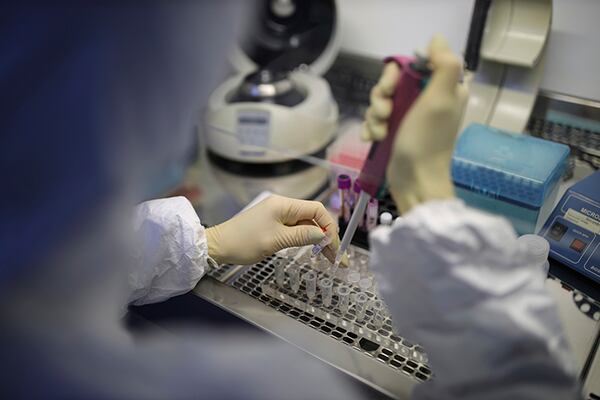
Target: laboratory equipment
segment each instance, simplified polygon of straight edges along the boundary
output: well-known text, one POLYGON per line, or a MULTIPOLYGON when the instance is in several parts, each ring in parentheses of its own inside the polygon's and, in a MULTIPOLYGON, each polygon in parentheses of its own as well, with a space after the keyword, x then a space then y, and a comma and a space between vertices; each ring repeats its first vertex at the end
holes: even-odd
POLYGON ((366 277, 369 273, 369 269, 368 258, 364 257, 356 257, 355 262, 358 266, 361 277, 366 277))
POLYGON ((355 295, 354 304, 355 308, 356 320, 359 322, 365 322, 367 314, 366 313, 368 308, 369 302, 369 296, 365 292, 361 291, 355 295))
POLYGON ((372 308, 373 314, 371 322, 373 326, 374 325, 376 329, 380 329, 384 325, 385 321, 388 317, 388 313, 386 305, 383 301, 378 299, 372 302, 372 308))
POLYGON ((346 278, 346 282, 351 285, 357 285, 361 278, 360 272, 356 271, 353 271, 348 273, 346 278))
POLYGON ((519 237, 517 241, 525 247, 535 263, 547 274, 549 270, 549 264, 548 259, 550 248, 549 242, 544 238, 538 235, 531 234, 527 234, 519 237))
MULTIPOLYGON (((358 207, 358 203, 361 191, 361 187, 359 182, 356 179, 353 184, 353 203, 352 214, 354 214, 354 210, 358 207)), ((357 218, 357 226, 361 228, 364 226, 364 206, 361 214, 357 218)), ((349 220, 346 224, 350 223, 350 221, 349 220)))
POLYGON ((277 259, 273 262, 274 268, 275 280, 277 284, 277 286, 281 288, 284 286, 285 278, 285 272, 283 260, 277 259))
POLYGON ((368 203, 367 208, 365 222, 366 229, 370 231, 375 228, 377 224, 377 220, 379 207, 378 200, 375 198, 371 198, 368 203))
POLYGON ((313 257, 311 252, 306 252, 310 254, 311 254, 309 264, 311 264, 313 268, 321 272, 329 271, 330 270, 332 266, 331 262, 324 257, 323 254, 317 254, 319 255, 313 257))
POLYGON ((303 277, 305 283, 306 291, 306 295, 310 302, 312 302, 312 301, 316 295, 316 291, 317 273, 313 271, 309 271, 304 274, 303 277))
POLYGON ((402 74, 397 84, 393 98, 393 106, 391 115, 389 119, 387 136, 382 141, 373 143, 359 176, 356 182, 360 188, 360 193, 350 221, 343 236, 335 262, 338 266, 350 243, 358 225, 364 214, 369 199, 375 198, 382 185, 394 142, 400 123, 426 83, 425 79, 430 75, 430 71, 426 66, 428 61, 420 58, 404 57, 394 57, 384 60, 388 62, 396 62, 402 70, 402 74))
POLYGON ((472 124, 462 133, 457 142, 452 161, 452 174, 457 196, 465 201, 468 205, 505 216, 513 225, 518 234, 533 233, 536 229, 536 223, 545 221, 549 214, 558 190, 558 183, 566 167, 569 148, 564 145, 525 135, 508 133, 484 125, 472 124))
MULTIPOLYGON (((408 357, 415 345, 404 340, 393 328, 390 316, 385 320, 383 326, 377 330, 369 321, 371 312, 365 308, 365 318, 359 321, 356 316, 355 294, 361 292, 357 280, 352 284, 339 278, 317 273, 317 295, 311 303, 305 288, 307 281, 303 278, 300 291, 294 292, 288 283, 280 288, 275 281, 275 261, 281 260, 286 268, 297 264, 303 277, 316 267, 317 260, 310 258, 311 248, 307 247, 292 248, 253 265, 225 265, 209 272, 209 278, 202 279, 199 291, 210 294, 210 300, 240 315, 248 317, 250 321, 288 340, 320 358, 353 375, 361 377, 378 389, 399 397, 408 397, 411 387, 430 378, 432 373, 426 364, 408 357), (327 307, 317 300, 320 296, 319 278, 328 277, 332 282, 332 303, 327 307), (344 311, 346 293, 349 308, 344 311), (220 293, 216 298, 211 296, 220 293), (363 375, 367 370, 369 375, 363 375)), ((348 250, 352 260, 368 259, 368 251, 351 244, 348 250)), ((370 302, 380 299, 372 289, 364 292, 370 302)))
POLYGON ((339 195, 340 199, 340 214, 346 222, 350 220, 351 210, 353 204, 352 197, 350 191, 352 183, 351 177, 345 174, 340 174, 337 178, 337 182, 339 195))
MULTIPOLYGON (((339 174, 348 174, 353 179, 357 176, 360 171, 369 151, 370 143, 361 139, 360 134, 361 125, 354 120, 341 120, 337 138, 326 150, 326 158, 331 165, 331 172, 333 177, 339 174)), ((338 92, 341 90, 348 91, 347 86, 342 89, 338 87, 338 92)), ((332 78, 329 74, 328 81, 332 78)))
POLYGON ((336 291, 338 298, 337 308, 338 308, 342 315, 345 315, 348 311, 350 299, 350 295, 351 291, 350 287, 345 285, 338 286, 336 291))
POLYGON ((600 170, 575 184, 565 193, 546 222, 540 234, 547 239, 550 244, 550 257, 592 279, 600 283, 600 170))
POLYGON ((311 257, 315 257, 319 254, 320 254, 322 250, 332 242, 331 238, 327 235, 322 241, 317 244, 313 245, 311 249, 311 257))
POLYGON ((332 302, 332 297, 333 283, 332 279, 328 278, 322 278, 319 282, 319 286, 321 293, 322 304, 326 307, 330 307, 332 302))
POLYGON ((323 151, 335 136, 338 117, 338 108, 327 82, 320 75, 325 73, 336 57, 340 42, 340 25, 338 21, 336 0, 295 2, 289 14, 281 15, 281 9, 272 7, 271 1, 264 0, 259 12, 247 14, 259 18, 248 25, 251 30, 244 37, 249 39, 234 51, 230 60, 237 74, 224 82, 210 95, 205 116, 207 144, 210 159, 224 168, 235 171, 255 170, 263 166, 262 172, 292 170, 299 165, 297 159, 299 155, 310 155, 323 151), (278 168, 273 168, 273 164, 278 164, 278 168))
MULTIPOLYGON (((379 222, 381 225, 381 214, 390 213, 392 221, 398 216, 398 209, 388 190, 382 190, 378 195, 378 208, 380 213, 380 218, 379 222)), ((366 229, 366 225, 357 228, 352 239, 352 244, 369 249, 369 243, 368 238, 369 234, 369 230, 366 229)), ((343 218, 338 218, 338 223, 340 231, 340 235, 342 238, 348 225, 343 218)), ((384 223, 386 217, 384 215, 384 223)))
POLYGON ((292 264, 294 265, 289 266, 287 271, 289 276, 289 281, 290 287, 294 293, 297 293, 300 287, 300 269, 298 265, 292 264))
POLYGON ((392 225, 393 221, 393 217, 391 213, 387 212, 382 212, 379 217, 380 224, 385 226, 389 226, 392 225))
POLYGON ((361 289, 361 290, 365 291, 369 289, 373 286, 373 277, 371 276, 364 276, 366 277, 362 277, 358 283, 358 285, 361 289))

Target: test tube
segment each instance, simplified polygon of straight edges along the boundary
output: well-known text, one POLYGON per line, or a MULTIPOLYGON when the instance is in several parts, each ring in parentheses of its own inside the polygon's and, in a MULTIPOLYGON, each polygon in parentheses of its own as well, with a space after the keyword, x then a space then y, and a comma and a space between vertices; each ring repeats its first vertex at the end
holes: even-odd
POLYGON ((332 266, 332 264, 321 254, 314 258, 313 259, 313 264, 314 268, 320 271, 325 271, 329 270, 332 266))
POLYGON ((368 308, 368 303, 369 297, 365 293, 361 291, 361 292, 357 293, 355 297, 355 302, 356 320, 359 322, 365 321, 367 308, 368 308))
POLYGON ((366 226, 367 230, 373 230, 377 225, 378 209, 379 207, 377 198, 371 198, 368 203, 366 213, 366 226))
POLYGON ((350 287, 343 285, 337 287, 338 302, 337 307, 344 316, 347 313, 349 305, 349 298, 351 290, 350 287))
POLYGON ((277 286, 281 288, 284 286, 285 274, 284 264, 282 260, 278 259, 274 261, 275 279, 277 286))
POLYGON ((352 203, 352 199, 350 191, 352 184, 351 178, 345 174, 340 174, 337 178, 337 182, 340 200, 340 214, 343 218, 346 223, 350 220, 352 203))
POLYGON ((317 273, 313 271, 309 271, 303 275, 303 278, 305 282, 306 288, 306 293, 307 297, 309 300, 309 302, 312 302, 316 294, 316 287, 317 273))
POLYGON ((367 276, 362 278, 361 278, 358 283, 358 287, 359 286, 361 290, 366 291, 372 287, 373 283, 373 277, 371 276, 367 276))
POLYGON ((356 285, 360 281, 361 277, 359 272, 356 272, 354 271, 347 274, 346 281, 349 285, 356 285))
POLYGON ((324 278, 319 281, 319 284, 321 291, 322 302, 325 307, 329 307, 331 306, 332 296, 332 289, 333 283, 332 279, 326 278, 324 278))
POLYGON ((287 269, 290 280, 290 286, 293 292, 296 293, 298 292, 300 285, 300 270, 299 266, 295 265, 292 265, 287 269))
POLYGON ((319 254, 320 254, 322 250, 332 242, 332 239, 328 236, 326 236, 322 241, 317 244, 313 245, 312 249, 311 250, 311 257, 315 257, 319 254))
POLYGON ((369 265, 368 263, 369 261, 367 257, 361 255, 358 259, 358 266, 361 276, 367 276, 369 273, 369 265))
POLYGON ((375 300, 372 304, 373 317, 372 318, 372 324, 379 330, 384 324, 386 317, 387 319, 388 313, 387 308, 384 302, 380 300, 375 300))

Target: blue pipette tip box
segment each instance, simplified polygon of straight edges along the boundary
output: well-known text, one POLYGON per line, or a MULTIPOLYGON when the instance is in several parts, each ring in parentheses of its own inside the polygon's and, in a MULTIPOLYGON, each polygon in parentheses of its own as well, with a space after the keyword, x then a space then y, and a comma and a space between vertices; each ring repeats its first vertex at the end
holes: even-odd
POLYGON ((548 215, 555 200, 560 179, 566 169, 569 152, 569 146, 525 135, 507 132, 479 124, 471 124, 466 128, 458 139, 452 161, 452 175, 458 197, 463 199, 468 205, 507 217, 519 234, 531 233, 535 231, 537 222, 548 215))

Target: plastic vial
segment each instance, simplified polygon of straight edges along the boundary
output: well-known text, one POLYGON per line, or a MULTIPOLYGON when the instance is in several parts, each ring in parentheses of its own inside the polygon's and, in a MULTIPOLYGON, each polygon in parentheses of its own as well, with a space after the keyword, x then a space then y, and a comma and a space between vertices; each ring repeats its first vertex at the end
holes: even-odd
POLYGON ((384 324, 386 317, 387 319, 388 313, 387 308, 383 301, 379 300, 375 300, 372 304, 373 317, 372 318, 372 324, 379 330, 384 324))
POLYGON ((368 307, 368 302, 369 298, 364 292, 360 292, 356 294, 355 298, 355 302, 356 320, 359 322, 364 321, 366 316, 366 312, 368 307))
POLYGON ((288 273, 290 280, 290 286, 293 292, 296 293, 298 292, 300 285, 300 270, 299 266, 295 265, 293 265, 288 268, 288 273))
POLYGON ((337 184, 339 193, 340 201, 340 214, 343 218, 345 222, 348 222, 351 216, 351 209, 353 204, 352 197, 350 190, 352 185, 352 181, 349 175, 344 174, 340 174, 337 178, 337 184))
POLYGON ((347 277, 346 278, 346 282, 350 285, 357 285, 361 278, 361 276, 359 272, 353 272, 355 271, 348 273, 347 277))
POLYGON ((315 257, 319 254, 320 254, 322 250, 332 242, 332 239, 328 236, 326 236, 322 241, 317 244, 313 245, 312 249, 311 250, 311 257, 315 257))
POLYGON ((313 259, 314 260, 313 264, 315 268, 316 269, 320 271, 325 271, 329 270, 332 266, 332 265, 322 254, 313 259))
POLYGON ((284 265, 283 261, 279 260, 275 260, 274 262, 275 276, 275 280, 278 287, 283 288, 285 279, 285 272, 284 265))
POLYGON ((361 278, 357 285, 359 286, 361 290, 366 291, 372 287, 373 285, 373 277, 372 276, 368 276, 361 278))
POLYGON ((311 264, 313 260, 311 258, 311 251, 310 251, 306 248, 305 247, 306 250, 302 252, 300 256, 297 258, 297 262, 301 264, 311 264))
POLYGON ((377 225, 378 210, 379 208, 378 200, 374 198, 371 198, 368 203, 366 213, 366 226, 367 230, 373 230, 377 225))
POLYGON ((309 271, 303 275, 303 278, 305 282, 306 288, 306 295, 308 299, 312 302, 312 301, 316 295, 316 287, 317 273, 313 271, 309 271))
POLYGON ((325 307, 329 307, 331 306, 332 298, 332 291, 333 283, 332 279, 328 278, 324 278, 319 281, 319 285, 321 292, 322 302, 325 307))
POLYGON ((348 286, 342 285, 337 287, 338 302, 337 307, 344 316, 347 312, 349 307, 349 299, 351 291, 351 290, 348 286))
POLYGON ((539 235, 531 234, 527 234, 519 237, 518 242, 523 244, 527 249, 529 253, 533 259, 533 262, 540 266, 546 274, 548 274, 549 268, 548 255, 549 257, 550 246, 547 240, 539 235))
POLYGON ((358 266, 360 274, 364 277, 368 275, 369 273, 369 261, 367 257, 363 257, 361 256, 358 260, 358 266))
POLYGON ((380 214, 379 219, 380 224, 384 226, 391 226, 393 222, 393 217, 391 213, 387 212, 384 212, 380 214))

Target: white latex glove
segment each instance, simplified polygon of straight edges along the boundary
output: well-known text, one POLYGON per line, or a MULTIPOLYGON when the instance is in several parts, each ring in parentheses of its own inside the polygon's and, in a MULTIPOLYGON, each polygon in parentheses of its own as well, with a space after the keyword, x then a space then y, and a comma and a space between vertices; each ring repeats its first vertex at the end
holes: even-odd
POLYGON ((258 204, 223 223, 206 230, 209 256, 219 263, 242 264, 249 264, 257 262, 285 248, 302 246, 320 243, 328 235, 332 241, 323 251, 323 255, 333 262, 339 243, 338 230, 336 222, 320 202, 294 199, 273 195, 258 204), (314 220, 326 232, 324 232, 312 222, 314 220))
MULTIPOLYGON (((387 177, 391 193, 401 213, 405 213, 413 207, 428 200, 450 198, 454 196, 454 192, 450 173, 450 164, 456 138, 467 98, 467 90, 459 81, 462 69, 462 60, 452 52, 446 40, 437 34, 432 40, 429 46, 428 54, 433 74, 426 88, 413 105, 401 124, 395 142, 387 172, 387 177)), ((387 122, 392 110, 392 96, 401 73, 396 63, 390 62, 385 67, 379 81, 371 93, 371 104, 366 113, 362 136, 366 140, 382 140, 387 133, 387 122)))

